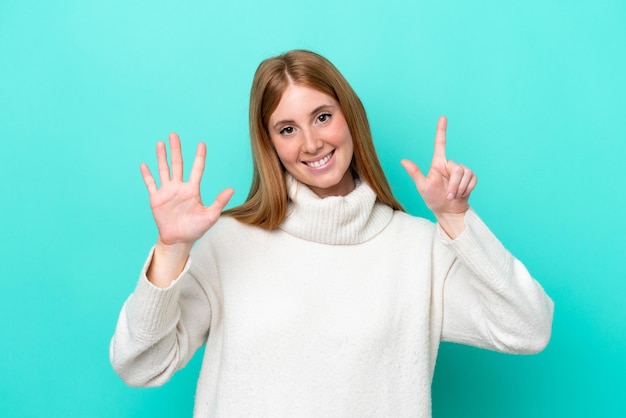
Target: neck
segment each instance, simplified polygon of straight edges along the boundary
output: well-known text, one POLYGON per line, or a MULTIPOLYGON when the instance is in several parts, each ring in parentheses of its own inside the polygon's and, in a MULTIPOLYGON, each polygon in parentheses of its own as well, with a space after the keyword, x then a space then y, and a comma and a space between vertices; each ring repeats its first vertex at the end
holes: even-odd
POLYGON ((315 193, 308 187, 288 174, 286 178, 288 192, 290 200, 287 218, 279 228, 302 239, 326 244, 345 245, 362 243, 370 239, 380 232, 390 222, 393 212, 391 208, 377 201, 375 194, 367 184, 358 179, 353 179, 354 187, 352 191, 344 196, 330 196, 322 198, 315 193))

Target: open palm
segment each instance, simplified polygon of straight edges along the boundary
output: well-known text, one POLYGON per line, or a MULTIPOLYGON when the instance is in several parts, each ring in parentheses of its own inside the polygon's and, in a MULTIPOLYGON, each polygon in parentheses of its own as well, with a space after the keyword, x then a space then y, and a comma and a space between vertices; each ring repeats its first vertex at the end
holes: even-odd
POLYGON ((200 183, 204 169, 206 154, 206 145, 202 142, 198 146, 188 182, 183 182, 183 163, 180 140, 177 134, 173 133, 169 135, 169 142, 171 153, 171 170, 168 164, 165 144, 161 141, 156 146, 159 176, 161 187, 157 187, 156 183, 147 165, 143 163, 140 168, 145 183, 150 195, 150 205, 159 233, 159 240, 162 244, 169 245, 180 244, 191 245, 207 231, 218 219, 222 211, 234 193, 233 189, 224 189, 210 206, 204 206, 200 193, 200 183))

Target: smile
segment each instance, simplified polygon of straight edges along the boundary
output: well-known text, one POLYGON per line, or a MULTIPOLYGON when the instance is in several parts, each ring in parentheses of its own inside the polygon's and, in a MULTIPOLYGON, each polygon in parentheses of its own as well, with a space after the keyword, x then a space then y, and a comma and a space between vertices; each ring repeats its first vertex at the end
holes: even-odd
POLYGON ((329 153, 318 160, 314 161, 308 161, 310 162, 303 161, 303 163, 310 167, 316 168, 320 168, 326 165, 331 159, 334 154, 335 150, 334 150, 329 153))

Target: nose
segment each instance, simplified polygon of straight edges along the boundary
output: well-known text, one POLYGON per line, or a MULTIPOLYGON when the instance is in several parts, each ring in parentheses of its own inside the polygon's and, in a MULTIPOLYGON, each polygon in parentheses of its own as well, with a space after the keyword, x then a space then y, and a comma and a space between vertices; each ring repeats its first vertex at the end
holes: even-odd
POLYGON ((323 147, 323 141, 315 133, 310 130, 304 132, 303 138, 304 136, 304 141, 302 145, 302 153, 314 154, 323 147))

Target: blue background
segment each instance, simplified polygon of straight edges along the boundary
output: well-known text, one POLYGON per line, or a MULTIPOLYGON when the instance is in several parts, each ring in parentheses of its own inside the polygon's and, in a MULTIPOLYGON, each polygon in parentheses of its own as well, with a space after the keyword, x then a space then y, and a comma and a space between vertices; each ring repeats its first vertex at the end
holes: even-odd
POLYGON ((208 201, 225 186, 237 189, 232 204, 243 202, 252 176, 247 125, 248 92, 255 68, 262 59, 293 48, 310 48, 328 57, 348 78, 366 106, 380 157, 396 194, 411 213, 432 219, 398 160, 409 157, 427 169, 438 115, 448 115, 448 157, 472 167, 481 180, 470 202, 507 247, 526 264, 556 302, 553 338, 547 349, 537 356, 510 356, 449 344, 442 345, 433 387, 434 417, 626 417, 626 302, 624 157, 626 153, 626 6, 625 0, 399 1, 348 0, 322 3, 280 1, 213 2, 196 0, 106 1, 57 0, 53 2, 0 0, 0 186, 2 201, 0 223, 0 410, 5 417, 152 417, 191 416, 199 355, 164 388, 136 389, 124 386, 108 363, 108 344, 122 303, 134 287, 140 267, 156 235, 138 165, 143 161, 155 165, 154 143, 177 130, 189 161, 199 140, 208 144, 208 160, 201 191, 208 201))

